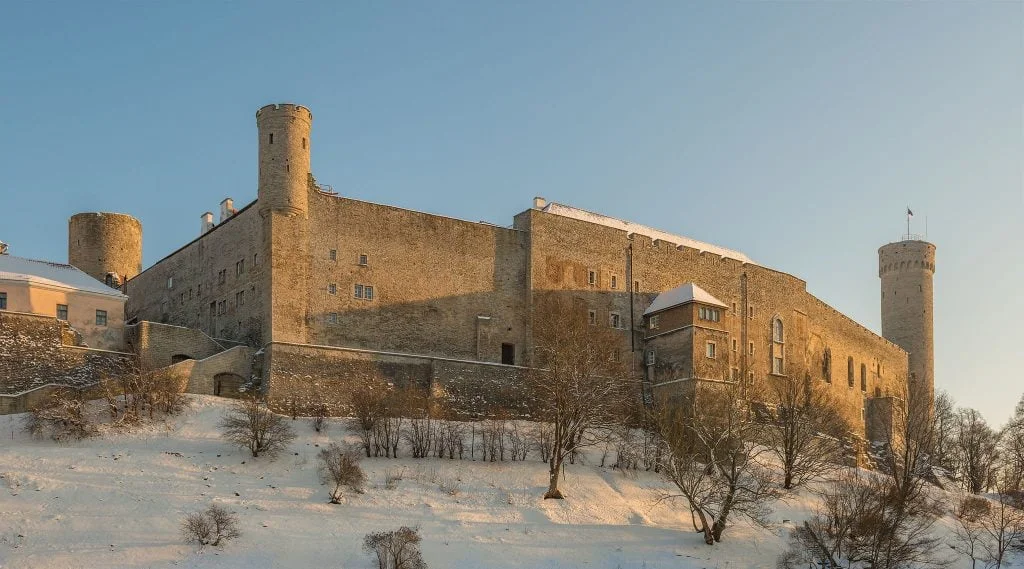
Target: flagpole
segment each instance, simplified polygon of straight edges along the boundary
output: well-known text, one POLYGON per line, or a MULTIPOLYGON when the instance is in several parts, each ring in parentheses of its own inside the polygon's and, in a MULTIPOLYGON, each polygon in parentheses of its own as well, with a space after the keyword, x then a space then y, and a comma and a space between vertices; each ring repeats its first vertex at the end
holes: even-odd
POLYGON ((906 235, 907 235, 906 239, 910 239, 910 223, 911 211, 908 205, 907 207, 907 231, 906 235))

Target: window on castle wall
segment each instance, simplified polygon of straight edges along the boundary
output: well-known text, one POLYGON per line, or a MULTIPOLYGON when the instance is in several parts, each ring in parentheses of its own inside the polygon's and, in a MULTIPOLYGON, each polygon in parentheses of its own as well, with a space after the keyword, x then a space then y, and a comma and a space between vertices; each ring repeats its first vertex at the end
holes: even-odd
POLYGON ((307 140, 304 136, 302 139, 302 149, 306 149, 307 140))
POLYGON ((173 287, 173 277, 168 277, 167 280, 167 287, 168 289, 172 289, 173 287))
POLYGON ((56 316, 58 320, 62 320, 67 321, 68 319, 68 305, 62 304, 57 304, 56 309, 56 316))
POLYGON ((354 297, 358 299, 362 299, 363 297, 363 285, 359 284, 355 284, 357 285, 354 285, 354 297))
POLYGON ((596 286, 597 284, 597 276, 595 271, 591 270, 589 271, 588 272, 588 285, 591 286, 596 286))
POLYGON ((360 254, 358 257, 358 264, 361 266, 367 266, 368 264, 368 255, 366 254, 360 254))
POLYGON ((236 262, 236 276, 244 274, 245 270, 245 263, 244 259, 243 259, 236 262))
POLYGON ((337 287, 335 283, 330 283, 328 286, 328 290, 329 294, 334 295, 337 293, 337 287))
POLYGON ((95 324, 98 326, 107 326, 107 312, 104 310, 96 310, 95 319, 95 324))
POLYGON ((374 287, 367 284, 364 288, 364 295, 366 300, 373 300, 374 296, 374 287))
POLYGON ((334 261, 336 260, 337 256, 337 250, 332 248, 329 252, 329 260, 334 261))
POLYGON ((849 356, 848 361, 848 387, 853 388, 855 384, 854 369, 854 365, 853 358, 849 356))
POLYGON ((0 292, 0 310, 6 310, 7 308, 7 293, 5 292, 0 292))
POLYGON ((754 343, 750 341, 749 345, 749 349, 748 351, 749 355, 753 355, 755 351, 754 343))
POLYGON ((621 317, 619 313, 613 312, 610 315, 610 326, 613 328, 621 328, 621 317))
POLYGON ((733 339, 732 342, 732 351, 735 352, 738 350, 738 341, 735 339, 733 339))
POLYGON ((274 137, 273 133, 269 133, 268 138, 268 142, 269 144, 273 144, 274 142, 274 137))
POLYGON ((784 327, 781 318, 774 318, 772 322, 772 344, 771 348, 772 356, 772 373, 778 375, 783 375, 785 372, 785 358, 784 327))
POLYGON ((706 347, 706 357, 710 359, 715 359, 716 355, 716 344, 713 342, 707 342, 706 347))
POLYGON ((634 292, 639 292, 640 290, 640 285, 639 281, 635 281, 634 284, 634 292))
POLYGON ((617 276, 615 275, 611 275, 610 280, 610 285, 611 289, 617 289, 617 276))
POLYGON ((334 312, 332 312, 328 314, 328 323, 332 324, 336 324, 338 321, 338 313, 334 312))
POLYGON ((657 330, 659 326, 660 315, 654 315, 649 317, 648 324, 648 328, 651 330, 657 330))
POLYGON ((867 370, 866 365, 862 363, 860 370, 860 388, 862 392, 867 392, 867 370))
POLYGON ((826 347, 823 354, 822 367, 822 372, 825 383, 831 383, 831 353, 830 348, 826 347))
POLYGON ((591 325, 596 325, 597 323, 597 314, 596 310, 588 310, 588 324, 591 325))
POLYGON ((242 291, 238 291, 236 294, 236 306, 243 306, 244 304, 244 290, 242 291))

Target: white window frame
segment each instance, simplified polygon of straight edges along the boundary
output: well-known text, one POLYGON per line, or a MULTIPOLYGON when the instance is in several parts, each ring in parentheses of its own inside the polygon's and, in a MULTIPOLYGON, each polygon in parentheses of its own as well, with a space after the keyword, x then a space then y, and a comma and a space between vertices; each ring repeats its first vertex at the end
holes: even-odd
POLYGON ((331 295, 336 295, 337 293, 337 287, 336 283, 329 283, 328 286, 328 293, 331 295))
POLYGON ((361 299, 363 298, 363 285, 361 284, 355 284, 354 287, 354 298, 361 299))
POLYGON ((368 254, 364 253, 360 253, 357 258, 358 264, 360 266, 368 266, 368 254))
POLYGON ((95 325, 104 327, 108 326, 108 318, 107 311, 98 309, 97 308, 95 318, 95 325), (100 321, 102 318, 102 324, 100 321))
POLYGON ((648 330, 657 330, 659 326, 659 317, 661 316, 656 314, 649 317, 648 322, 648 330))
POLYGON ((597 286, 597 272, 594 270, 588 270, 588 286, 597 286))
POLYGON ((617 312, 609 312, 609 322, 611 327, 617 329, 621 328, 622 321, 621 314, 617 312))
POLYGON ((717 349, 716 343, 712 341, 706 341, 706 357, 709 359, 716 359, 717 349))

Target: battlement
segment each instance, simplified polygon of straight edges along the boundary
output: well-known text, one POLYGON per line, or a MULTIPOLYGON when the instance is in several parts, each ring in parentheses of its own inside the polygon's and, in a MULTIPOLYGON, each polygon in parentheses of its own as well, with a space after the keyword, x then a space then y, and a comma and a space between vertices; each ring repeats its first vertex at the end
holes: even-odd
POLYGON ((295 114, 310 121, 312 120, 312 115, 310 110, 305 106, 289 103, 277 103, 266 105, 258 110, 256 114, 258 120, 263 115, 271 113, 282 114, 295 114))
POLYGON ((928 242, 917 240, 905 240, 885 245, 879 248, 879 276, 893 272, 912 270, 925 270, 935 273, 935 255, 936 249, 935 245, 928 242))

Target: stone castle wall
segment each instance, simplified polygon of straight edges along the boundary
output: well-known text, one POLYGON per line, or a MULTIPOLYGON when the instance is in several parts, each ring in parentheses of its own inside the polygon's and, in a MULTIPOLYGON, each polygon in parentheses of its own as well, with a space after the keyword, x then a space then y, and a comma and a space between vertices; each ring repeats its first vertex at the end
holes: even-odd
POLYGON ((213 339, 200 330, 180 326, 144 321, 128 327, 126 331, 126 343, 131 351, 139 356, 142 369, 152 370, 168 366, 186 359, 201 360, 223 351, 232 346, 213 339))
POLYGON ((228 219, 145 270, 127 283, 126 292, 129 298, 126 308, 128 321, 148 321, 171 324, 201 330, 209 336, 255 345, 262 341, 264 269, 267 257, 264 251, 261 218, 251 203, 228 219))

